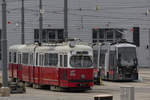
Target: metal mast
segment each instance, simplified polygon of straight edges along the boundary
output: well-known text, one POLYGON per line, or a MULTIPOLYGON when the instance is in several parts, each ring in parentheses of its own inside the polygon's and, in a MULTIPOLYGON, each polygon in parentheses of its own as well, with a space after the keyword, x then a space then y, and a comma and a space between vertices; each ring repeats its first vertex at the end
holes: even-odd
POLYGON ((65 42, 68 38, 68 0, 64 0, 64 36, 65 42))
POLYGON ((3 82, 3 87, 8 87, 8 74, 7 69, 8 65, 7 60, 7 23, 6 25, 7 21, 6 8, 6 2, 7 1, 3 0, 2 5, 2 41, 1 39, 2 45, 2 65, 3 71, 2 69, 3 72, 2 73, 3 79, 2 84, 3 82))
POLYGON ((42 43, 42 36, 43 24, 43 15, 42 4, 42 0, 39 0, 39 16, 40 14, 39 19, 39 43, 42 43))
POLYGON ((21 32, 22 30, 21 40, 21 44, 24 44, 25 43, 24 34, 24 0, 22 0, 22 4, 21 13, 22 11, 21 16, 22 16, 21 19, 22 17, 21 21, 22 27, 21 32))

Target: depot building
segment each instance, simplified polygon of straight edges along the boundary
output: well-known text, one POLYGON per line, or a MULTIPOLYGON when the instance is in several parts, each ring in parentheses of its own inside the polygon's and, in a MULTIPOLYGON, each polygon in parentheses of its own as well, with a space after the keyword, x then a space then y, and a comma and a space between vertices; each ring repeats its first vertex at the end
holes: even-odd
MULTIPOLYGON (((90 43, 103 42, 107 41, 112 42, 122 39, 125 33, 125 37, 129 42, 133 42, 137 47, 137 54, 139 62, 138 61, 139 67, 150 67, 150 28, 150 16, 149 1, 147 0, 119 0, 68 0, 68 38, 80 38, 82 41, 90 43)), ((43 15, 43 23, 42 42, 53 42, 57 41, 61 42, 64 38, 64 0, 43 0, 42 3, 44 9, 40 10, 43 15)), ((16 44, 21 44, 21 9, 22 5, 21 0, 14 0, 12 1, 7 1, 7 32, 8 46, 16 44)), ((25 17, 24 21, 25 27, 25 43, 33 43, 39 41, 39 0, 24 0, 25 17)), ((0 33, 1 35, 2 24, 0 24, 0 33)), ((2 23, 2 16, 0 16, 0 23, 2 23)), ((2 13, 2 7, 0 7, 0 13, 2 13)), ((1 63, 1 52, 0 54, 0 65, 1 63)), ((0 0, 0 5, 2 2, 0 0)), ((3 48, 0 48, 0 52, 1 50, 3 48)))

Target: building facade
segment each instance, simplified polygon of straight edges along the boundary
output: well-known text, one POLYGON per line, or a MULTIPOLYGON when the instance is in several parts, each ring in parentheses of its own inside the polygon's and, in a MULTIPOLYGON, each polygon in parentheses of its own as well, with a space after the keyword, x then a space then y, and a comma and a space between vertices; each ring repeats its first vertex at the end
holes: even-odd
MULTIPOLYGON (((79 38, 83 41, 88 42, 102 42, 106 40, 111 41, 122 38, 121 32, 125 32, 128 41, 133 42, 137 45, 137 50, 139 62, 139 66, 144 67, 150 67, 150 13, 150 0, 68 0, 68 36, 71 38, 79 38), (112 35, 114 32, 116 36, 112 35)), ((64 19, 63 11, 64 7, 64 0, 43 0, 43 37, 42 35, 43 42, 51 42, 55 40, 55 39, 60 41, 63 39, 64 19)), ((21 0, 7 0, 7 19, 8 23, 7 26, 8 42, 8 46, 15 44, 21 44, 21 0)), ((25 43, 33 43, 39 39, 37 32, 39 28, 39 0, 25 0, 24 4, 25 10, 25 43)), ((2 19, 0 15, 0 22, 2 24, 2 19)), ((3 26, 0 24, 0 30, 3 26)), ((0 8, 0 14, 1 12, 1 6, 0 8)), ((0 5, 2 2, 0 0, 0 5)))

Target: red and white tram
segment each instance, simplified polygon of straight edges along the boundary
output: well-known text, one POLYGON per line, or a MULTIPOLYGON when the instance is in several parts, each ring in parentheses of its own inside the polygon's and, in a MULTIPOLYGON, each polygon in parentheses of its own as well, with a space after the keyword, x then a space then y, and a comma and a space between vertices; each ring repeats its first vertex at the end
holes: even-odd
POLYGON ((36 44, 16 45, 10 47, 9 50, 9 72, 10 72, 9 76, 13 79, 18 80, 32 84, 33 84, 33 87, 38 87, 42 85, 49 85, 53 91, 53 89, 61 88, 64 89, 86 90, 90 89, 93 85, 93 60, 92 62, 93 56, 93 51, 91 47, 87 45, 79 43, 71 42, 64 42, 66 43, 56 44, 43 44, 40 46, 36 44))

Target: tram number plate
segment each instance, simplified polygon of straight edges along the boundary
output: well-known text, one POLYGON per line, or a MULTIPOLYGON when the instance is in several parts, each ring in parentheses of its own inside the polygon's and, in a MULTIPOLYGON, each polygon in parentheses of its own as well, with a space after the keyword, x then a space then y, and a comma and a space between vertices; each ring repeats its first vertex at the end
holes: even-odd
POLYGON ((79 84, 79 86, 87 86, 87 84, 79 84))

